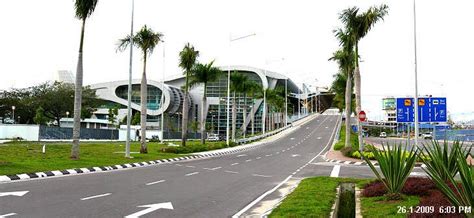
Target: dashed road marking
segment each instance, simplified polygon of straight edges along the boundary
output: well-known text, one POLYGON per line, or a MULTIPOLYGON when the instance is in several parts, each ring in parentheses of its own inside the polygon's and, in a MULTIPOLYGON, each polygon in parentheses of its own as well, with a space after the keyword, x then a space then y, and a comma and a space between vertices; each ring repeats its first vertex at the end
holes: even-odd
POLYGON ((195 172, 191 173, 185 174, 185 176, 190 176, 195 175, 200 173, 198 172, 195 172))
POLYGON ((16 213, 10 213, 8 214, 0 215, 0 218, 4 218, 5 217, 17 215, 16 213))
POLYGON ((256 159, 259 160, 257 159, 261 159, 261 157, 257 157, 256 159))
POLYGON ((191 168, 195 168, 195 166, 189 166, 191 165, 185 167, 191 168))
POLYGON ((158 180, 160 181, 151 182, 146 184, 147 186, 156 184, 161 183, 167 181, 165 180, 158 180))
POLYGON ((243 157, 248 155, 245 154, 240 154, 242 155, 237 155, 237 157, 243 157))
POLYGON ((234 163, 232 164, 230 165, 232 166, 240 164, 238 163, 234 163))
POLYGON ((238 174, 238 172, 232 171, 231 171, 225 170, 227 171, 223 171, 227 173, 238 174))
POLYGON ((249 159, 244 162, 249 162, 253 160, 249 159))
POLYGON ((110 193, 106 193, 104 194, 103 194, 92 196, 87 197, 79 199, 83 201, 85 200, 96 199, 94 198, 104 197, 112 194, 110 193))
POLYGON ((259 177, 261 177, 268 178, 272 176, 264 175, 256 174, 252 174, 252 176, 259 177))

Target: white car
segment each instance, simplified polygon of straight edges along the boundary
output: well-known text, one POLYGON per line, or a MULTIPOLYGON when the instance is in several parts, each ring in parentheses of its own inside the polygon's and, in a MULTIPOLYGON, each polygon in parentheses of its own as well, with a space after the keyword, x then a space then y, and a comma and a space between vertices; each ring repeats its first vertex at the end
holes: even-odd
POLYGON ((428 133, 423 133, 422 136, 423 139, 433 139, 432 133, 430 132, 426 132, 428 133))
POLYGON ((387 136, 386 132, 381 132, 379 136, 381 138, 386 138, 387 136))
POLYGON ((209 141, 219 141, 219 135, 217 134, 208 134, 207 139, 209 141))

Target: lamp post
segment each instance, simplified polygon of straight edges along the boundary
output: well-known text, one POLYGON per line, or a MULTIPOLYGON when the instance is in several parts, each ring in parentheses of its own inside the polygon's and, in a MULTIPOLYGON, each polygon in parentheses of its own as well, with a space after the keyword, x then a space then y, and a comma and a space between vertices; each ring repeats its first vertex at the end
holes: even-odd
POLYGON ((227 116, 226 135, 226 144, 228 147, 230 143, 229 138, 229 134, 230 128, 229 124, 230 120, 230 61, 231 47, 231 43, 235 41, 250 37, 256 35, 256 33, 252 33, 252 34, 241 36, 242 37, 232 38, 230 34, 229 37, 229 62, 228 69, 227 88, 227 116))
POLYGON ((418 91, 417 72, 417 55, 416 28, 416 9, 415 0, 413 0, 413 5, 414 25, 414 58, 415 82, 415 94, 414 98, 415 102, 414 103, 414 119, 415 127, 414 125, 415 131, 415 146, 418 146, 419 122, 418 124, 418 91))
POLYGON ((134 0, 132 0, 131 24, 130 35, 130 47, 129 68, 129 78, 128 85, 127 106, 127 122, 126 141, 125 156, 126 158, 130 158, 130 139, 132 112, 131 105, 132 85, 132 65, 133 61, 132 56, 133 58, 133 34, 134 14, 134 0))
POLYGON ((16 123, 15 120, 15 111, 16 107, 14 106, 12 106, 12 118, 14 125, 16 123))
POLYGON ((162 63, 163 71, 161 89, 161 94, 160 105, 162 110, 161 117, 161 125, 160 123, 161 129, 161 141, 163 144, 164 140, 164 106, 163 108, 164 102, 164 93, 165 67, 165 46, 164 41, 162 41, 163 45, 163 65, 162 63))

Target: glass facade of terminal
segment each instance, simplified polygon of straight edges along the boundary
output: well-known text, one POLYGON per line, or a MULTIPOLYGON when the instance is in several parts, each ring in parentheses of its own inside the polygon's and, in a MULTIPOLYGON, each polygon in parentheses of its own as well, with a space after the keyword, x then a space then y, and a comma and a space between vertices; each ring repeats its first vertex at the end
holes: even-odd
MULTIPOLYGON (((227 72, 225 72, 217 81, 209 83, 207 89, 206 97, 215 97, 219 98, 219 105, 209 105, 209 107, 206 121, 211 133, 216 133, 222 135, 226 135, 227 121, 227 72)), ((262 131, 262 119, 263 103, 258 100, 253 100, 247 95, 244 99, 244 95, 237 92, 235 96, 237 105, 237 120, 236 124, 237 128, 237 135, 240 135, 240 130, 244 120, 243 115, 244 105, 247 105, 246 110, 246 114, 248 118, 247 134, 251 134, 250 112, 255 104, 258 108, 254 118, 254 129, 256 133, 262 131)), ((255 81, 262 86, 262 82, 260 78, 256 73, 241 71, 248 79, 255 81)), ((232 109, 233 93, 231 93, 229 113, 232 117, 232 109)), ((231 129, 232 121, 230 120, 229 125, 231 129)))
MULTIPOLYGON (((161 99, 162 91, 157 87, 148 84, 147 89, 147 109, 154 110, 158 110, 161 106, 161 99)), ((133 103, 140 104, 140 84, 133 84, 132 87, 132 95, 131 99, 133 103)), ((127 100, 128 92, 128 85, 123 85, 118 87, 115 91, 117 96, 125 100, 127 100)))

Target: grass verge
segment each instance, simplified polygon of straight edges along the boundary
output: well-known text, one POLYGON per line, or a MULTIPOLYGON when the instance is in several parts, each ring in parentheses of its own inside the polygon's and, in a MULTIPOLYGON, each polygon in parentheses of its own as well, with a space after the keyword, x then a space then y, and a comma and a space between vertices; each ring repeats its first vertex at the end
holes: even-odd
MULTIPOLYGON (((356 183, 357 187, 361 188, 370 182, 375 180, 371 179, 335 178, 326 177, 315 177, 302 180, 298 186, 291 194, 287 196, 279 206, 273 210, 269 217, 328 217, 330 214, 332 205, 334 204, 336 195, 336 189, 339 184, 343 182, 349 182, 356 183)), ((419 205, 419 196, 406 196, 404 200, 400 201, 387 202, 383 196, 381 197, 362 197, 361 200, 362 213, 363 217, 406 217, 407 213, 403 214, 397 213, 399 208, 396 206, 405 206, 407 207, 419 205)))
POLYGON ((331 208, 335 200, 336 194, 336 187, 342 182, 353 182, 361 186, 369 182, 371 180, 366 180, 346 178, 316 177, 304 179, 292 193, 268 216, 271 217, 328 217, 331 211, 331 208))
MULTIPOLYGON (((176 148, 164 145, 157 142, 148 142, 148 154, 135 153, 140 151, 140 146, 138 142, 131 142, 131 150, 133 159, 124 158, 125 142, 81 142, 80 149, 80 160, 70 160, 70 154, 71 144, 67 142, 12 142, 0 145, 0 175, 8 175, 24 173, 31 173, 44 171, 59 170, 88 167, 103 166, 148 161, 162 159, 173 158, 185 155, 185 153, 196 152, 193 148, 198 147, 203 150, 208 150, 217 149, 223 147, 217 142, 206 142, 207 147, 198 146, 199 142, 188 141, 189 149, 178 154, 175 152, 163 152, 168 148, 176 148), (46 144, 46 153, 42 154, 42 146, 46 144)), ((174 144, 180 144, 175 141, 174 144)))
MULTIPOLYGON (((345 136, 346 138, 345 129, 345 125, 343 124, 342 123, 339 135, 339 140, 334 146, 334 150, 340 150, 345 147, 345 136)), ((351 130, 350 142, 353 148, 353 150, 358 150, 359 145, 358 140, 358 135, 351 130)))

